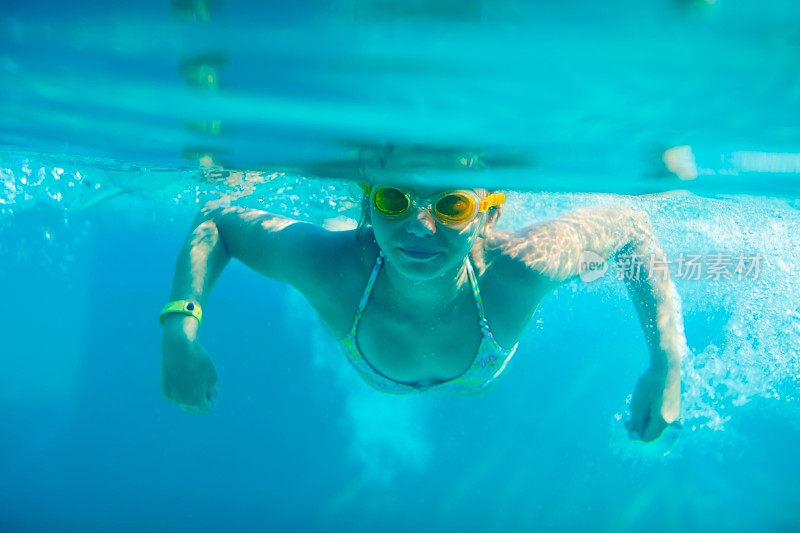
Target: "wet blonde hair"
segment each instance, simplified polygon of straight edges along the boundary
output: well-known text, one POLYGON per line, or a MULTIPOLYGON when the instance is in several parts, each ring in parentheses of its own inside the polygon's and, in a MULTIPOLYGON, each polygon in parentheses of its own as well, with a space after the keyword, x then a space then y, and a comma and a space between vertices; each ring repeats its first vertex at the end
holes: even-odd
POLYGON ((363 232, 364 228, 371 225, 371 220, 369 204, 372 186, 366 184, 360 183, 359 186, 362 190, 362 194, 360 212, 355 234, 355 235, 358 240, 363 232))

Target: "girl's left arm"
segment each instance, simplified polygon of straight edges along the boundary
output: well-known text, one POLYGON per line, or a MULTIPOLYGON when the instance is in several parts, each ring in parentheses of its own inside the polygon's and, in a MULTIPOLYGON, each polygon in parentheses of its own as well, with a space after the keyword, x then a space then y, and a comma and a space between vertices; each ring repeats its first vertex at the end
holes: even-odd
POLYGON ((679 419, 680 411, 680 364, 686 345, 679 300, 667 268, 666 258, 655 237, 648 215, 643 211, 627 208, 606 206, 578 209, 552 220, 532 225, 505 237, 502 247, 503 254, 521 260, 527 267, 554 287, 576 276, 586 269, 587 261, 616 259, 624 274, 623 278, 636 309, 649 351, 650 366, 639 380, 634 391, 628 428, 631 438, 651 441, 656 439, 667 425, 679 419))

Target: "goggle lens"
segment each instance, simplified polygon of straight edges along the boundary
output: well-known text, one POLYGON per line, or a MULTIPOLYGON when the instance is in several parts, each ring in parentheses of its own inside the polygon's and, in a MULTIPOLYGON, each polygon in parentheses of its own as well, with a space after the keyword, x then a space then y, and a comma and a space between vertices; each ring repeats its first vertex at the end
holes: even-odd
MULTIPOLYGON (((450 192, 438 198, 433 205, 433 212, 440 221, 446 223, 461 223, 472 219, 477 213, 477 199, 465 192, 450 192)), ((408 195, 402 190, 392 187, 382 187, 375 192, 374 203, 377 210, 386 216, 401 216, 411 208, 412 202, 408 195)))
POLYGON ((468 195, 463 193, 451 193, 442 197, 436 202, 435 207, 436 213, 445 220, 455 222, 462 222, 472 218, 475 214, 475 209, 476 203, 475 199, 468 195))
POLYGON ((382 213, 388 215, 400 215, 410 207, 410 200, 403 192, 397 189, 389 187, 385 187, 377 190, 374 201, 376 208, 382 213))

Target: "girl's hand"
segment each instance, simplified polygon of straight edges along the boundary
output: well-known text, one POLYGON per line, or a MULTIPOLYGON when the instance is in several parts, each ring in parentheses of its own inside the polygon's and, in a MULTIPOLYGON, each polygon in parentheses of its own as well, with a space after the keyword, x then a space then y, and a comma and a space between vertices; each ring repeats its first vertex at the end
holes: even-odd
POLYGON ((169 334, 165 329, 162 345, 161 385, 163 393, 168 400, 175 403, 184 410, 191 413, 207 413, 212 411, 216 403, 217 391, 217 375, 213 364, 210 358, 198 341, 194 340, 188 340, 185 336, 169 334))
POLYGON ((629 434, 632 439, 649 442, 658 438, 666 427, 679 419, 680 413, 680 369, 671 369, 663 371, 656 370, 651 367, 640 377, 634 390, 631 407, 631 418, 627 425, 629 434))

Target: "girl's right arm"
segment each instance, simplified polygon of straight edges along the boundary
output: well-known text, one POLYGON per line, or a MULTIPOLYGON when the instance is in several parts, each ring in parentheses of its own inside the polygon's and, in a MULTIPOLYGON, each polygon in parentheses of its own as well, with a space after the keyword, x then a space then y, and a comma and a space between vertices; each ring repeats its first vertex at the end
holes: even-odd
MULTIPOLYGON (((270 278, 292 284, 301 290, 312 285, 317 273, 311 270, 321 262, 309 259, 326 250, 328 232, 316 226, 271 214, 265 211, 235 207, 204 208, 194 220, 191 231, 183 246, 177 259, 170 300, 188 300, 198 303, 202 308, 209 293, 231 257, 235 257, 254 270, 270 278)), ((162 344, 161 386, 166 398, 189 412, 209 412, 215 404, 217 375, 210 358, 197 339, 199 323, 194 317, 176 313, 165 315, 162 344)))
MULTIPOLYGON (((164 316, 162 342, 161 388, 166 398, 189 412, 210 412, 215 402, 217 375, 210 358, 197 340, 199 321, 192 316, 174 313, 164 316)), ((214 211, 202 210, 194 220, 191 232, 180 251, 175 269, 170 300, 189 300, 198 303, 202 307, 209 292, 230 259, 230 255, 222 242, 219 229, 214 219, 214 211)))

